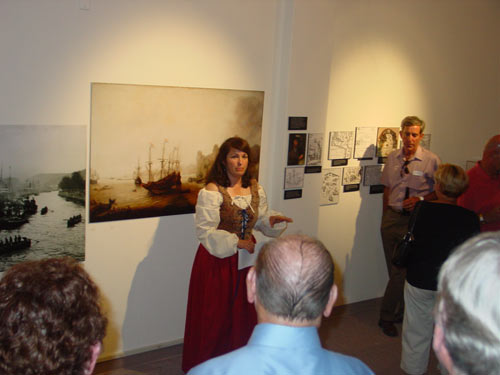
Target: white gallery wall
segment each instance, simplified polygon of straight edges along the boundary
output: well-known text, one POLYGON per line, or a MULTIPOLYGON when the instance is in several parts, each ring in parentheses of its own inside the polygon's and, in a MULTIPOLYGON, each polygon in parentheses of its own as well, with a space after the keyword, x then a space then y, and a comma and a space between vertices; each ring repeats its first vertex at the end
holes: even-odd
MULTIPOLYGON (((432 149, 445 161, 463 164, 467 159, 479 157, 486 138, 499 131, 500 99, 500 29, 496 21, 500 15, 499 0, 390 0, 105 0, 0 0, 0 125, 88 125, 90 116, 90 82, 103 82, 255 90, 265 91, 265 96, 260 181, 268 193, 271 206, 295 218, 287 232, 302 232, 319 237, 331 250, 338 268, 336 281, 343 286, 342 304, 381 296, 387 279, 379 233, 382 195, 369 195, 367 190, 341 194, 339 205, 319 207, 320 174, 306 175, 302 199, 283 200, 283 180, 288 137, 287 116, 308 116, 308 132, 325 133, 323 168, 328 167, 326 141, 331 130, 354 130, 355 126, 397 126, 403 116, 414 113, 426 119, 432 138, 432 149)), ((103 359, 182 341, 190 268, 197 247, 192 214, 158 218, 86 224, 86 268, 102 289, 110 321, 103 359)))
MULTIPOLYGON (((289 112, 307 115, 310 109, 314 131, 322 130, 326 99, 325 141, 331 130, 354 130, 356 126, 373 127, 398 127, 402 118, 407 115, 417 115, 426 120, 428 133, 432 135, 431 148, 443 161, 465 166, 465 160, 476 160, 481 157, 482 147, 488 138, 500 132, 500 92, 498 86, 500 78, 500 29, 495 19, 500 13, 500 1, 407 1, 396 0, 392 1, 296 1, 293 32, 294 50, 292 61, 298 68, 290 74, 289 112), (328 78, 322 63, 329 57, 328 78), (315 75, 304 72, 320 73, 322 81, 315 80, 315 75), (328 84, 328 96, 324 95, 324 84, 328 84)), ((335 280, 343 285, 341 302, 353 302, 383 294, 387 279, 379 231, 381 212, 381 195, 369 195, 367 187, 361 187, 361 191, 341 194, 339 205, 317 207, 320 178, 305 175, 311 186, 304 189, 304 200, 313 204, 305 205, 294 202, 284 202, 281 209, 295 217, 306 211, 310 219, 299 226, 317 228, 317 235, 335 255, 340 271, 335 280)), ((372 165, 376 161, 350 161, 348 165, 372 165)), ((325 160, 323 168, 329 166, 325 160)))

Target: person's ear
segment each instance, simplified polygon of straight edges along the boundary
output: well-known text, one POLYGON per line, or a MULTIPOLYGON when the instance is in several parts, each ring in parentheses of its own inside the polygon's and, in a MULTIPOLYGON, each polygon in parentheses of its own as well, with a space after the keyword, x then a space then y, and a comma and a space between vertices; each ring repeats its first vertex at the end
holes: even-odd
POLYGON ((338 289, 336 285, 334 284, 330 290, 329 297, 327 304, 322 315, 326 318, 330 316, 332 310, 338 295, 338 289))
POLYGON ((453 367, 453 363, 451 357, 445 344, 444 334, 442 326, 439 324, 435 324, 434 329, 433 341, 432 345, 437 357, 442 365, 445 367, 449 374, 454 374, 453 367))
POLYGON ((99 342, 91 346, 90 351, 91 349, 91 356, 90 360, 87 365, 87 367, 84 373, 86 375, 91 375, 93 371, 97 360, 102 348, 102 344, 103 343, 99 342))
POLYGON ((247 299, 249 303, 255 303, 256 295, 256 275, 255 268, 253 265, 248 272, 247 275, 246 279, 247 293, 247 299))

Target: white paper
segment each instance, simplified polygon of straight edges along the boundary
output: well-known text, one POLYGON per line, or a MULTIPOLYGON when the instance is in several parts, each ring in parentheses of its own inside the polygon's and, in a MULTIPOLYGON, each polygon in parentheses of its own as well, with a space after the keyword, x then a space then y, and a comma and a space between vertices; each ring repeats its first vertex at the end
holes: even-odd
POLYGON ((284 188, 287 189, 291 189, 302 188, 304 183, 304 168, 302 167, 289 167, 285 168, 285 181, 284 188))
POLYGON ((361 183, 362 167, 360 166, 354 166, 352 167, 344 167, 343 170, 343 174, 342 185, 359 184, 361 183))
POLYGON ((322 161, 323 135, 322 133, 310 133, 308 136, 307 159, 307 166, 320 166, 322 161))
POLYGON ((328 169, 323 169, 322 176, 322 186, 320 196, 320 205, 338 204, 339 200, 341 179, 342 179, 342 168, 330 168, 328 169))
POLYGON ((354 144, 354 131, 330 131, 329 148, 328 160, 344 159, 350 159, 352 155, 352 151, 354 144))
POLYGON ((365 127, 356 127, 356 134, 355 145, 354 158, 359 159, 369 159, 375 156, 375 143, 377 136, 377 128, 365 127))

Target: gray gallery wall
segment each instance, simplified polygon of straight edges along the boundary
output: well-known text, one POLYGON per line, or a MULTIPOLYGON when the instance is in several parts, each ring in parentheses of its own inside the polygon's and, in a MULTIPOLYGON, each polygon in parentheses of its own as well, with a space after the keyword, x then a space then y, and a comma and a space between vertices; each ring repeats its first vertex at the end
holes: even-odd
MULTIPOLYGON (((379 236, 381 195, 369 195, 366 190, 341 195, 339 205, 319 207, 320 175, 306 175, 302 199, 283 201, 283 177, 286 160, 287 116, 309 116, 308 131, 327 134, 333 130, 353 130, 357 126, 396 126, 406 114, 417 114, 427 120, 434 150, 446 161, 462 164, 480 155, 484 140, 499 130, 500 100, 500 25, 500 3, 496 0, 376 0, 123 0, 0 0, 0 46, 2 58, 0 69, 0 125, 88 125, 90 112, 90 82, 101 82, 240 89, 265 91, 264 116, 260 182, 267 190, 271 206, 295 218, 288 232, 300 231, 321 238, 330 249, 340 270, 336 281, 342 285, 343 304, 381 296, 387 279, 379 236)), ((196 248, 192 214, 177 216, 86 225, 86 268, 102 288, 110 320, 103 359, 182 341, 189 272, 196 248)), ((324 146, 323 167, 329 167, 324 146)))

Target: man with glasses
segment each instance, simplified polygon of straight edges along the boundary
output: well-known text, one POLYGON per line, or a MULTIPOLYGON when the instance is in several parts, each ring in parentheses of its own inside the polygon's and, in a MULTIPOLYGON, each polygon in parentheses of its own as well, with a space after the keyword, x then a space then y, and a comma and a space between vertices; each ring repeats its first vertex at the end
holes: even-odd
POLYGON ((382 175, 381 182, 385 186, 383 196, 383 213, 381 225, 381 231, 386 263, 389 274, 389 281, 386 288, 381 308, 379 324, 385 334, 393 337, 399 334, 394 324, 402 321, 404 306, 403 293, 406 270, 392 265, 391 261, 395 245, 401 240, 408 229, 408 224, 411 212, 419 200, 435 200, 436 196, 434 192, 434 174, 440 162, 439 156, 419 146, 425 130, 425 122, 416 116, 407 116, 402 120, 400 134, 403 144, 402 149, 394 151, 388 156, 382 175))

